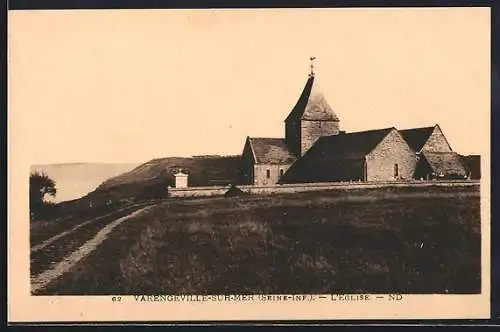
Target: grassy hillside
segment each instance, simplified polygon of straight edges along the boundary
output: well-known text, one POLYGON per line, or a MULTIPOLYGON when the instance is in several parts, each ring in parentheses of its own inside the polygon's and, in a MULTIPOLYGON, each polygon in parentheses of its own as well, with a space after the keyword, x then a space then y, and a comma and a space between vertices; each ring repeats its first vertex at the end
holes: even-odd
POLYGON ((169 199, 159 202, 154 209, 132 221, 120 225, 100 247, 77 265, 73 271, 48 287, 43 294, 215 294, 296 293, 379 292, 424 293, 476 293, 480 291, 480 227, 479 194, 477 188, 436 188, 391 188, 364 190, 314 192, 280 195, 239 197, 235 198, 169 199))
POLYGON ((128 172, 109 179, 100 185, 90 196, 93 197, 109 197, 117 199, 128 198, 139 198, 160 197, 166 193, 165 188, 168 185, 174 185, 174 174, 176 170, 180 168, 189 174, 188 183, 189 186, 208 186, 223 183, 231 183, 237 179, 240 159, 240 156, 201 156, 187 158, 175 157, 156 159, 152 160, 137 167, 128 172))
POLYGON ((107 179, 128 171, 139 165, 136 163, 68 163, 64 164, 32 165, 31 170, 45 173, 56 182, 57 194, 55 198, 47 197, 54 202, 59 202, 71 200, 79 198, 96 189, 101 183, 107 179))
MULTIPOLYGON (((95 190, 84 192, 82 197, 60 203, 49 209, 41 219, 48 220, 73 218, 85 214, 91 215, 95 212, 114 209, 121 205, 136 201, 166 197, 167 193, 166 186, 175 184, 173 175, 177 169, 181 168, 189 174, 189 186, 206 186, 232 182, 238 177, 240 156, 200 156, 187 158, 175 157, 155 159, 135 167, 130 167, 128 171, 120 172, 116 171, 116 175, 105 179, 101 179, 99 184, 95 183, 95 190), (111 206, 106 205, 111 202, 111 206), (93 209, 88 209, 90 205, 93 209)), ((84 175, 74 174, 73 182, 83 181, 84 175)), ((58 177, 54 176, 58 190, 64 190, 64 184, 57 181, 58 177)), ((48 171, 48 175, 57 173, 48 171)))

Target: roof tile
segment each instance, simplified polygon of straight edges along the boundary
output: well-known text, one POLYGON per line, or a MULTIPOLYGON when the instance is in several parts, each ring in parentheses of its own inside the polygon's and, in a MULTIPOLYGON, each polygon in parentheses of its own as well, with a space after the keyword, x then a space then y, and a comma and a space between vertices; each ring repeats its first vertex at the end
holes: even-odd
POLYGON ((460 155, 454 152, 422 152, 423 155, 434 172, 439 175, 440 174, 447 176, 449 175, 467 176, 467 171, 461 159, 460 155))
POLYGON ((315 83, 315 76, 313 75, 309 77, 309 78, 297 103, 288 116, 285 121, 288 121, 294 119, 323 121, 339 121, 339 119, 320 90, 317 83, 315 83))
POLYGON ((400 130, 399 131, 412 149, 416 152, 420 152, 423 147, 430 136, 434 130, 435 126, 431 127, 414 128, 410 129, 400 130))
POLYGON ((296 158, 289 150, 286 143, 285 139, 281 138, 249 138, 251 146, 255 155, 256 163, 261 164, 290 164, 294 162, 296 158))

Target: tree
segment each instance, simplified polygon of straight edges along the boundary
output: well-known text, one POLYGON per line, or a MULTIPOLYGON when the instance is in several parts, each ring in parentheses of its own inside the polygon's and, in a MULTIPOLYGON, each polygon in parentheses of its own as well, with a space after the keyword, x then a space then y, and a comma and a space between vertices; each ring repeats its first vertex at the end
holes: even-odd
POLYGON ((32 216, 40 213, 43 208, 48 204, 46 200, 47 195, 54 197, 57 192, 56 185, 55 181, 50 178, 47 174, 43 173, 35 172, 30 173, 30 183, 29 187, 30 191, 30 211, 32 216))

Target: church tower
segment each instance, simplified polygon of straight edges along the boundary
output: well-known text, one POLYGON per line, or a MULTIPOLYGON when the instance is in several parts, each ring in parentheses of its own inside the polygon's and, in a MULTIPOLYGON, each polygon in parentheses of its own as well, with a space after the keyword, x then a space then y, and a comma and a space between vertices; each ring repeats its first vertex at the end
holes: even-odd
POLYGON ((339 134, 339 119, 326 100, 315 81, 315 76, 313 64, 311 62, 311 71, 305 86, 299 99, 295 106, 285 120, 285 137, 286 143, 290 151, 294 153, 297 157, 301 157, 316 141, 319 137, 339 134))

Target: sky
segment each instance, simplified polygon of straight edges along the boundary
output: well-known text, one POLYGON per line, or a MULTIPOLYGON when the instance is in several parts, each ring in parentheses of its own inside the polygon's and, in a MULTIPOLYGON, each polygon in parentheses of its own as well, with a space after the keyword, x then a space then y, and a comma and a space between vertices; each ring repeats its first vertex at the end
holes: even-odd
POLYGON ((341 129, 348 132, 393 127, 401 129, 439 124, 454 150, 464 154, 488 153, 489 149, 490 83, 490 17, 488 8, 429 8, 349 9, 248 10, 121 10, 9 11, 9 141, 11 153, 21 154, 32 164, 79 162, 144 162, 154 158, 210 154, 241 154, 246 137, 284 137, 284 120, 295 104, 306 82, 309 69, 309 57, 316 56, 316 80, 328 101, 340 119, 341 129))

